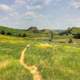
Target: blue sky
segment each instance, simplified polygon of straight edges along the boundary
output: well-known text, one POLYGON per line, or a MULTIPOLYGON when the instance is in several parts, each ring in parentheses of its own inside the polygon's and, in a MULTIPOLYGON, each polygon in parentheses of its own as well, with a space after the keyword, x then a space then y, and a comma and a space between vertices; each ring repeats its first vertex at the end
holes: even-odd
POLYGON ((0 0, 0 25, 3 25, 16 28, 27 28, 31 26, 36 26, 41 29, 43 28, 56 29, 66 29, 68 27, 72 27, 76 26, 79 27, 80 25, 80 0, 0 0))

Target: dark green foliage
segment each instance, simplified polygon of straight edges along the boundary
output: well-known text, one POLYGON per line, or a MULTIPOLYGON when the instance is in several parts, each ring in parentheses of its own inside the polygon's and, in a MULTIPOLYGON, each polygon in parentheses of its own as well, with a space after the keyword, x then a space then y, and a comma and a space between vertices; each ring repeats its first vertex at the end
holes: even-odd
MULTIPOLYGON (((64 36, 64 38, 68 37, 66 38, 71 38, 80 39, 80 28, 78 27, 71 27, 73 28, 69 28, 66 30, 61 31, 63 32, 59 32, 59 34, 60 38, 64 36)), ((72 42, 70 39, 69 42, 72 42)))
POLYGON ((20 34, 18 34, 18 37, 22 37, 22 35, 20 34))
POLYGON ((73 40, 70 38, 68 42, 69 43, 73 43, 73 40))
POLYGON ((9 32, 7 32, 7 35, 13 35, 9 32))
POLYGON ((67 35, 71 34, 71 29, 69 27, 68 29, 61 32, 58 34, 62 36, 63 35, 67 35))
POLYGON ((75 34, 73 37, 76 39, 80 39, 80 34, 75 34))
POLYGON ((21 36, 23 37, 26 37, 27 35, 25 33, 21 36))
POLYGON ((2 30, 0 33, 3 35, 5 34, 5 31, 2 30))
POLYGON ((13 36, 17 36, 19 34, 24 32, 24 30, 19 29, 15 29, 2 26, 0 26, 0 31, 3 35, 5 31, 5 34, 9 34, 10 35, 11 34, 13 36))

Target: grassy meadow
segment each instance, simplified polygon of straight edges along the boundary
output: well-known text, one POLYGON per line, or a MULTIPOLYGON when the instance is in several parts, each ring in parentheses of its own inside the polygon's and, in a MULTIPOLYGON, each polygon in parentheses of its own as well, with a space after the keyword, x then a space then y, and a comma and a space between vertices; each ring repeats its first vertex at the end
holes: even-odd
POLYGON ((58 43, 58 40, 56 44, 56 42, 50 42, 42 40, 31 40, 23 38, 7 36, 0 35, 0 80, 33 80, 33 76, 29 71, 24 69, 24 68, 19 62, 20 54, 22 50, 23 50, 26 45, 27 44, 31 47, 27 48, 25 55, 25 63, 29 65, 36 65, 38 68, 43 79, 44 80, 80 80, 80 43, 79 41, 74 43, 75 44, 71 43, 72 44, 64 43, 58 43))

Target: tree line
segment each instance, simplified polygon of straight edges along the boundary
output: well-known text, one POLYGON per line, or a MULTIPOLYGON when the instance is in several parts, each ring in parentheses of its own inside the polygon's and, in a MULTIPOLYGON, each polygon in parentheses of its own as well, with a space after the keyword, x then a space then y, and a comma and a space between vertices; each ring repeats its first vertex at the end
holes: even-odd
POLYGON ((79 39, 80 39, 80 28, 74 27, 70 28, 68 28, 68 29, 63 31, 59 33, 60 36, 67 35, 65 36, 72 35, 72 38, 79 39))
MULTIPOLYGON (((8 35, 13 36, 13 33, 9 32, 5 32, 3 29, 1 32, 0 30, 0 34, 4 35, 8 35)), ((24 33, 19 34, 21 33, 17 34, 14 36, 22 37, 26 37, 28 36, 24 33)))

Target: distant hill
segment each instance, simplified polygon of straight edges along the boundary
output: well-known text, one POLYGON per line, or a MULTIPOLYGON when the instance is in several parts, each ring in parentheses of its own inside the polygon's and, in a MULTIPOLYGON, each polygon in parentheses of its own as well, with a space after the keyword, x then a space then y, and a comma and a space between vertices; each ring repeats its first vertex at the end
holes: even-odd
POLYGON ((64 35, 65 34, 70 34, 75 35, 76 34, 80 34, 80 28, 78 27, 71 27, 73 28, 69 28, 66 30, 60 31, 60 33, 64 35))
POLYGON ((80 34, 80 28, 78 27, 74 27, 70 29, 70 33, 73 34, 80 34))
POLYGON ((19 29, 15 29, 3 26, 0 26, 0 33, 4 33, 6 36, 8 32, 9 33, 14 36, 19 36, 17 35, 25 32, 25 30, 19 29))
POLYGON ((41 38, 39 37, 49 38, 50 34, 50 32, 54 32, 53 33, 54 38, 56 35, 60 35, 60 36, 65 35, 68 36, 66 35, 71 35, 76 36, 76 35, 80 36, 80 28, 79 27, 75 27, 69 28, 66 30, 53 30, 45 29, 39 30, 37 27, 33 26, 32 26, 27 29, 16 29, 3 26, 0 26, 0 34, 4 35, 8 35, 20 37, 24 37, 35 38, 41 38))
POLYGON ((58 33, 60 34, 58 35, 66 35, 67 36, 72 35, 73 38, 80 39, 80 27, 71 27, 73 28, 68 28, 68 29, 58 33))
POLYGON ((36 27, 31 27, 27 29, 16 29, 3 26, 0 26, 0 34, 7 35, 17 36, 22 37, 31 37, 29 38, 34 37, 48 37, 50 35, 48 35, 50 31, 50 30, 47 29, 46 31, 46 29, 40 30, 36 27))
POLYGON ((34 33, 39 32, 38 28, 36 27, 31 27, 27 29, 27 31, 34 32, 34 33))

